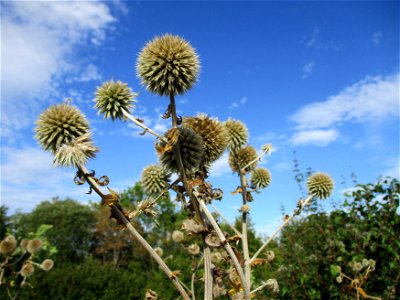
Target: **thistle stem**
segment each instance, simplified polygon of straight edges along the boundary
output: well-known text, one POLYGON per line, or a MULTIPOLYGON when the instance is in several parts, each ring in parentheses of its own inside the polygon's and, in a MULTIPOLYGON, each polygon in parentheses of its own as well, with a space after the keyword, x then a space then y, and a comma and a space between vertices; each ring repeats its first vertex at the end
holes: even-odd
POLYGON ((229 223, 229 222, 218 209, 215 205, 211 203, 211 205, 216 212, 224 221, 241 239, 242 235, 232 224, 229 223))
MULTIPOLYGON (((285 220, 283 224, 278 227, 278 228, 270 237, 260 248, 253 256, 250 261, 250 264, 255 260, 266 247, 273 239, 282 229, 284 227, 289 223, 294 216, 298 214, 298 212, 294 212, 290 217, 285 220)), ((304 207, 308 205, 311 201, 313 198, 313 196, 309 195, 303 203, 300 209, 300 211, 302 211, 304 207)))
POLYGON ((150 128, 139 121, 130 114, 124 109, 122 109, 122 111, 125 117, 130 120, 135 124, 151 134, 155 136, 161 140, 167 143, 168 143, 168 140, 163 136, 159 134, 150 128))
POLYGON ((204 277, 205 285, 204 298, 207 300, 212 300, 213 298, 213 279, 211 267, 211 254, 210 247, 204 243, 204 265, 208 267, 204 269, 204 277))
MULTIPOLYGON (((248 245, 247 228, 247 212, 243 211, 242 216, 242 245, 245 262, 245 276, 246 282, 247 292, 250 293, 251 283, 251 269, 249 253, 248 245)), ((245 176, 241 169, 239 171, 240 181, 242 193, 243 206, 247 204, 247 193, 245 181, 245 176)))
MULTIPOLYGON (((113 212, 125 226, 134 238, 136 238, 138 241, 146 250, 157 263, 167 276, 172 282, 181 295, 184 300, 190 300, 189 296, 186 292, 176 275, 175 276, 162 259, 147 242, 125 217, 122 213, 118 207, 114 205, 110 205, 113 212)), ((79 170, 84 174, 85 179, 92 188, 102 199, 105 195, 99 186, 94 179, 90 176, 88 176, 89 173, 85 166, 79 166, 79 170)))
POLYGON ((226 239, 223 233, 213 217, 204 202, 204 200, 197 198, 198 201, 202 210, 207 217, 221 242, 230 257, 233 264, 239 276, 240 280, 245 292, 245 295, 246 299, 250 299, 249 296, 249 290, 247 287, 246 281, 244 276, 243 271, 237 258, 232 248, 226 239))
POLYGON ((253 160, 246 165, 242 168, 242 172, 246 170, 245 169, 254 163, 262 159, 262 157, 266 154, 271 151, 272 148, 270 144, 266 145, 263 149, 262 153, 259 155, 253 160))

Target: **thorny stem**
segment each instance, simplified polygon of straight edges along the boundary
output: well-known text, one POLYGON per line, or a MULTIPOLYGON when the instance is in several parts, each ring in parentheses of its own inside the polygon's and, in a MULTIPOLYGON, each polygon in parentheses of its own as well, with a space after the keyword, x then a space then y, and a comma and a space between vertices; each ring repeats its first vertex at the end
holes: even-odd
POLYGON ((151 134, 155 136, 161 140, 167 143, 168 143, 168 140, 163 136, 154 131, 150 128, 139 121, 130 114, 124 109, 122 107, 122 111, 125 117, 132 121, 135 124, 151 134))
POLYGON ((245 295, 246 299, 250 299, 249 296, 248 290, 249 290, 246 285, 246 281, 244 276, 243 271, 237 258, 232 248, 226 239, 223 233, 213 217, 209 211, 206 205, 202 199, 198 199, 198 201, 202 210, 207 217, 221 242, 230 257, 239 276, 240 280, 245 292, 245 295))
MULTIPOLYGON (((273 239, 282 229, 285 226, 290 222, 292 218, 298 214, 299 213, 294 212, 291 216, 284 221, 284 222, 270 237, 260 248, 253 256, 250 261, 250 264, 254 261, 265 248, 273 239)), ((303 203, 300 209, 302 210, 302 209, 310 203, 313 198, 313 196, 309 195, 303 203)))
MULTIPOLYGON (((188 181, 186 175, 186 171, 184 167, 181 155, 180 150, 175 144, 173 148, 182 181, 185 189, 189 196, 191 203, 195 210, 197 214, 200 218, 203 224, 206 225, 202 216, 196 200, 193 196, 193 190, 188 181)), ((213 282, 211 274, 211 262, 210 251, 209 247, 205 244, 205 236, 203 233, 203 241, 204 249, 203 247, 204 259, 205 285, 205 293, 204 295, 205 299, 212 299, 212 289, 213 282), (208 259, 205 258, 208 257, 208 259)), ((176 128, 178 124, 177 123, 177 117, 175 100, 173 92, 170 95, 170 111, 172 115, 172 128, 176 128)))
POLYGON ((271 151, 272 147, 271 144, 267 144, 269 145, 266 145, 263 149, 262 153, 259 155, 253 160, 243 167, 242 170, 243 171, 248 167, 254 163, 260 160, 261 160, 262 157, 266 154, 271 151))
MULTIPOLYGON (((147 251, 151 256, 158 264, 167 276, 172 282, 181 295, 185 300, 190 300, 189 296, 186 292, 178 278, 172 272, 161 258, 147 242, 126 218, 118 208, 114 204, 110 206, 113 212, 125 226, 128 230, 138 241, 147 251)), ((85 179, 92 188, 102 199, 105 195, 99 186, 91 176, 88 176, 89 173, 85 166, 80 165, 79 169, 84 175, 85 179)))
MULTIPOLYGON (((247 292, 248 294, 250 293, 251 283, 250 276, 251 278, 251 269, 249 253, 248 245, 247 230, 247 212, 243 211, 242 216, 242 245, 245 262, 245 275, 247 292)), ((247 193, 245 181, 246 180, 245 175, 242 171, 243 170, 239 170, 240 181, 242 193, 243 205, 247 205, 247 193)))
POLYGON ((224 221, 241 239, 242 234, 231 224, 229 222, 222 214, 215 205, 211 203, 211 205, 216 212, 224 221))

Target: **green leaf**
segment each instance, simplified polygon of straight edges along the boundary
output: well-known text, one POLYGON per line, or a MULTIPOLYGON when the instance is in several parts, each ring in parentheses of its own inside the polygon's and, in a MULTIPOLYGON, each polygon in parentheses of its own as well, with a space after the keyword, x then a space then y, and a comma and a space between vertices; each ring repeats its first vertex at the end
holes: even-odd
POLYGON ((35 234, 36 237, 41 237, 43 235, 49 230, 53 227, 53 225, 43 224, 42 224, 37 230, 35 234))

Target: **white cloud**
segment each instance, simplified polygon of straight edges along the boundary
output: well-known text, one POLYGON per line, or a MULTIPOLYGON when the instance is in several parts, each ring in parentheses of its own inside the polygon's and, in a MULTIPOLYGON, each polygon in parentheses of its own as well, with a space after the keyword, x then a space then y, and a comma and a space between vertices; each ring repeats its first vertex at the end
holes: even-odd
POLYGON ((2 135, 7 137, 14 135, 16 131, 31 125, 38 112, 42 109, 43 104, 52 101, 48 99, 60 96, 59 87, 62 82, 66 82, 68 78, 83 81, 99 79, 97 68, 90 62, 82 62, 77 54, 77 50, 81 46, 95 45, 104 40, 106 31, 115 20, 106 4, 92 1, 83 2, 79 1, 60 2, 56 1, 9 1, 2 3, 2 64, 1 68, 2 76, 1 80, 2 90, 2 135), (75 74, 81 74, 78 78, 75 74))
POLYGON ((309 77, 312 73, 315 65, 314 61, 312 61, 306 64, 302 67, 302 79, 305 79, 309 77))
POLYGON ((375 32, 372 37, 372 43, 377 46, 380 44, 383 37, 383 33, 381 32, 375 32))
POLYGON ((1 180, 1 194, 2 204, 6 205, 13 211, 19 208, 27 212, 42 201, 50 199, 55 196, 65 197, 70 196, 78 196, 83 194, 87 188, 80 188, 75 186, 71 189, 74 172, 56 168, 52 166, 52 158, 50 154, 36 148, 30 147, 19 149, 11 148, 2 148, 1 180))
POLYGON ((238 108, 238 107, 243 105, 246 104, 247 100, 247 97, 246 96, 242 97, 239 101, 234 101, 229 107, 229 109, 233 109, 238 108))
POLYGON ((319 27, 315 26, 314 27, 311 33, 310 34, 303 37, 303 41, 306 47, 308 48, 312 48, 317 49, 321 47, 321 44, 319 36, 319 31, 320 33, 319 27))
POLYGON ((297 132, 291 137, 290 141, 293 145, 297 146, 312 145, 319 146, 323 147, 334 141, 339 137, 339 133, 334 129, 327 130, 306 130, 297 132))
POLYGON ((213 163, 209 173, 211 177, 218 177, 228 173, 230 173, 232 172, 229 166, 228 159, 228 153, 224 153, 219 159, 213 163))
POLYGON ((346 122, 362 122, 360 123, 371 122, 375 123, 390 117, 398 116, 399 112, 399 75, 395 75, 385 77, 379 76, 373 77, 369 77, 351 86, 346 88, 337 95, 331 96, 326 100, 321 102, 316 102, 306 105, 289 118, 296 123, 296 129, 301 130, 305 130, 327 128, 346 122))

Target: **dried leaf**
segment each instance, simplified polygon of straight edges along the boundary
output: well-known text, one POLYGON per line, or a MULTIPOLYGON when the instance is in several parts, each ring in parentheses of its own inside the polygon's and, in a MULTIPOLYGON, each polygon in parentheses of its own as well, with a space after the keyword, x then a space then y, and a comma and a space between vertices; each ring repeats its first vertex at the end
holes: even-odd
POLYGON ((215 232, 211 232, 213 233, 208 234, 205 239, 205 242, 208 246, 216 248, 221 246, 222 244, 219 238, 215 232))
POLYGON ((367 293, 360 287, 358 288, 357 289, 357 290, 361 295, 363 298, 367 298, 367 293))
POLYGON ((145 300, 157 300, 158 295, 156 295, 158 294, 150 289, 147 289, 145 297, 145 300))
POLYGON ((176 270, 171 272, 171 276, 172 278, 176 278, 177 276, 181 275, 181 271, 180 270, 176 270))
POLYGON ((267 259, 257 258, 255 258, 251 263, 251 265, 252 267, 262 265, 266 263, 267 261, 267 259))
POLYGON ((227 241, 230 242, 235 242, 241 240, 241 237, 239 235, 235 235, 233 236, 228 238, 227 241))
POLYGON ((232 195, 239 194, 237 193, 242 193, 242 189, 239 185, 239 188, 238 186, 234 192, 231 192, 232 195))
POLYGON ((172 146, 176 144, 178 142, 180 135, 179 128, 173 128, 169 130, 166 136, 172 149, 172 146))
POLYGON ((194 235, 207 231, 207 229, 201 224, 197 221, 193 219, 187 219, 183 221, 182 225, 182 229, 186 231, 188 235, 194 235))

